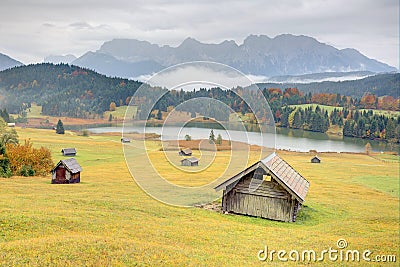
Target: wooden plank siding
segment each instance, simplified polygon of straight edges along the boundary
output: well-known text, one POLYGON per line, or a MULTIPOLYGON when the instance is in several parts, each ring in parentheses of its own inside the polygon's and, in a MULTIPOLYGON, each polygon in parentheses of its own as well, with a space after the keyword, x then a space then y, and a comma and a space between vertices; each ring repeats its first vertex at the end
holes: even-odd
POLYGON ((223 190, 222 204, 222 211, 260 217, 279 221, 294 222, 301 206, 309 189, 310 183, 286 162, 273 152, 272 154, 256 163, 230 178, 215 187, 215 190, 223 190))
POLYGON ((224 190, 223 201, 223 205, 224 211, 253 216, 288 222, 293 220, 294 206, 294 201, 289 193, 280 185, 275 180, 267 181, 263 181, 255 191, 250 190, 250 186, 251 176, 248 176, 239 182, 235 187, 227 193, 224 190))

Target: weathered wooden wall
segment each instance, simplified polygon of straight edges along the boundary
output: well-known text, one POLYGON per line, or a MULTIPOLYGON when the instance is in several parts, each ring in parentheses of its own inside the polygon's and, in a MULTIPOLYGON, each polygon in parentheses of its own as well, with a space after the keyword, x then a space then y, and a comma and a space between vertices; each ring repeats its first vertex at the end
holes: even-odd
POLYGON ((80 172, 73 174, 62 166, 60 166, 53 172, 52 177, 52 183, 57 184, 80 183, 80 172), (60 171, 60 170, 64 170, 61 172, 60 171), (58 170, 60 173, 57 173, 58 170))
POLYGON ((250 182, 252 174, 251 173, 241 181, 231 190, 227 194, 224 191, 223 202, 223 210, 226 211, 236 213, 283 221, 292 221, 294 216, 296 202, 286 190, 274 180, 262 182, 255 191, 250 190, 250 182))
POLYGON ((80 181, 80 172, 74 174, 73 175, 72 173, 69 181, 69 183, 79 183, 80 181))

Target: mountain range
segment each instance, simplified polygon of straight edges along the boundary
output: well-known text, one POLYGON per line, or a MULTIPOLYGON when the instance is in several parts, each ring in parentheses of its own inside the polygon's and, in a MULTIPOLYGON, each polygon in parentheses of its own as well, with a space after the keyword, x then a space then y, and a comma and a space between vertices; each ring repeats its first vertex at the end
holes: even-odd
POLYGON ((24 64, 4 54, 0 53, 0 71, 14 67, 24 65, 24 64))
MULTIPOLYGON (((367 57, 354 49, 338 49, 332 46, 320 42, 314 38, 302 35, 298 36, 287 34, 283 34, 272 38, 265 35, 250 35, 240 45, 230 39, 217 44, 204 43, 192 38, 187 38, 178 46, 160 45, 134 39, 115 39, 103 43, 97 51, 90 51, 77 58, 73 55, 52 55, 45 58, 43 62, 55 63, 65 63, 87 68, 94 70, 99 73, 112 77, 135 78, 152 74, 172 65, 190 61, 212 61, 222 63, 233 67, 248 75, 261 76, 261 81, 280 82, 286 82, 291 81, 296 82, 309 81, 315 78, 306 76, 317 72, 319 76, 324 76, 332 80, 345 80, 344 76, 352 77, 352 73, 358 72, 356 79, 365 76, 376 73, 398 71, 396 68, 367 57), (307 75, 303 77, 296 76, 307 75)), ((0 53, 0 71, 9 68, 22 65, 22 63, 0 53)))
POLYGON ((71 64, 75 59, 76 61, 77 57, 71 54, 67 54, 69 55, 51 55, 44 58, 43 62, 48 63, 58 64, 60 63, 71 64))
POLYGON ((338 49, 332 46, 322 43, 311 37, 301 35, 297 36, 289 34, 283 34, 273 38, 263 35, 249 35, 240 46, 236 42, 226 40, 218 44, 203 43, 192 38, 185 39, 179 46, 175 47, 164 45, 153 44, 147 41, 141 41, 134 39, 115 39, 105 42, 96 52, 88 52, 70 63, 92 69, 106 75, 131 78, 154 73, 172 65, 190 61, 213 61, 229 65, 247 74, 269 77, 287 75, 300 75, 313 73, 334 72, 365 71, 376 72, 374 73, 397 71, 397 69, 379 61, 367 57, 354 49, 338 49))

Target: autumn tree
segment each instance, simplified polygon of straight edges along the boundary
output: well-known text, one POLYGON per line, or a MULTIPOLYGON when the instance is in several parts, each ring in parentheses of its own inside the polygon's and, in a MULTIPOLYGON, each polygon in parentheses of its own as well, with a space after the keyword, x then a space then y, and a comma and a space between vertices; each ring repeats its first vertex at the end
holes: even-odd
POLYGON ((109 106, 109 111, 115 111, 116 109, 116 103, 115 102, 111 102, 109 106))
POLYGON ((371 149, 371 144, 368 142, 365 146, 365 152, 368 156, 370 154, 372 147, 371 149))
POLYGON ((50 150, 44 147, 34 148, 32 144, 29 140, 25 140, 24 144, 6 144, 6 155, 9 160, 11 172, 15 175, 29 176, 36 175, 45 175, 49 173, 53 167, 53 163, 50 150))

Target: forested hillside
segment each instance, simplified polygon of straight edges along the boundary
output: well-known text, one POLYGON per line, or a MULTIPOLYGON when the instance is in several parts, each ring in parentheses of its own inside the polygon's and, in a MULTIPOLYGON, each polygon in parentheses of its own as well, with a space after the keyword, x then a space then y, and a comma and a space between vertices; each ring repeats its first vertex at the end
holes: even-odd
MULTIPOLYGON (((267 108, 261 106, 261 98, 265 97, 268 101, 275 121, 281 127, 295 128, 325 133, 330 125, 344 126, 343 135, 367 138, 392 139, 399 140, 399 130, 396 126, 399 122, 399 115, 391 118, 366 112, 358 113, 359 109, 380 109, 398 111, 399 107, 398 89, 400 74, 383 74, 359 80, 339 83, 326 83, 331 86, 323 87, 324 83, 303 85, 298 87, 302 88, 307 87, 308 94, 296 87, 288 87, 284 84, 261 85, 262 92, 240 88, 229 90, 223 90, 219 88, 203 89, 190 91, 158 89, 166 92, 157 103, 148 103, 153 111, 158 110, 158 120, 162 120, 162 112, 166 112, 172 107, 188 112, 196 117, 194 105, 202 104, 196 102, 183 108, 178 106, 187 100, 202 97, 209 97, 217 99, 228 106, 233 110, 244 115, 252 112, 263 122, 269 121, 267 108), (289 106, 303 104, 317 104, 344 108, 343 112, 339 109, 329 115, 327 110, 304 108, 293 108, 289 106), (252 111, 242 97, 244 92, 253 104, 252 111), (351 97, 353 91, 366 92, 359 98, 351 97), (325 93, 327 88, 336 88, 336 93, 325 93)), ((44 115, 90 118, 101 117, 105 111, 114 109, 118 106, 127 105, 141 83, 136 81, 118 78, 111 78, 101 75, 90 70, 64 64, 56 65, 48 63, 18 67, 0 72, 0 107, 5 120, 9 122, 8 113, 15 113, 22 114, 34 102, 41 106, 44 115)), ((222 121, 229 121, 229 113, 223 110, 218 106, 211 105, 202 108, 208 112, 209 116, 222 121)), ((140 105, 145 105, 155 91, 148 89, 142 97, 140 105)), ((148 115, 143 107, 138 110, 139 119, 146 120, 148 115)), ((255 120, 249 123, 256 124, 255 120)))
POLYGON ((118 78, 110 78, 90 70, 64 64, 55 65, 48 63, 44 63, 14 68, 0 72, 0 106, 7 109, 9 113, 20 113, 25 107, 29 107, 33 101, 42 106, 42 113, 48 115, 90 118, 102 115, 104 111, 108 110, 111 102, 115 102, 118 105, 124 105, 129 97, 133 95, 136 90, 142 83, 118 78))
POLYGON ((327 81, 323 82, 315 82, 306 84, 302 83, 260 83, 259 86, 269 88, 291 88, 295 87, 305 93, 334 93, 349 96, 356 98, 360 98, 367 93, 379 96, 391 96, 395 98, 399 98, 400 73, 391 73, 387 74, 378 74, 374 76, 367 77, 359 80, 355 80, 338 82, 327 81))

